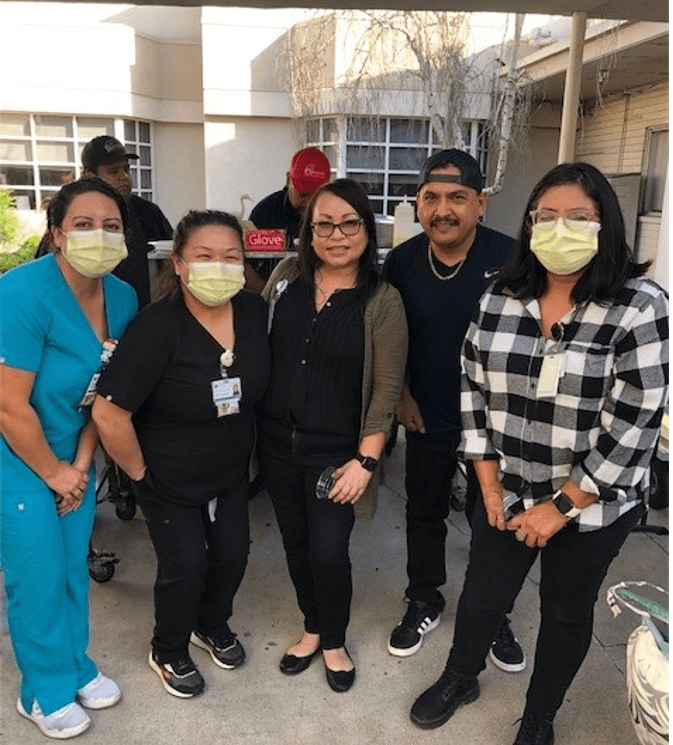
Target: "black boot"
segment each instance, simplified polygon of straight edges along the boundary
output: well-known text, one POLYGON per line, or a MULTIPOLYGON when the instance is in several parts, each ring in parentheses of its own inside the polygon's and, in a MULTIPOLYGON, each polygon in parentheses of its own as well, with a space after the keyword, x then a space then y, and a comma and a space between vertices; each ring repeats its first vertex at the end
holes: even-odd
POLYGON ((470 703, 476 700, 480 695, 479 685, 476 677, 466 678, 446 669, 437 682, 427 690, 415 701, 410 714, 411 719, 417 726, 428 729, 438 727, 446 722, 461 705, 470 703))
POLYGON ((552 725, 553 719, 553 715, 536 712, 526 709, 520 721, 521 723, 514 745, 554 745, 554 734, 552 725))

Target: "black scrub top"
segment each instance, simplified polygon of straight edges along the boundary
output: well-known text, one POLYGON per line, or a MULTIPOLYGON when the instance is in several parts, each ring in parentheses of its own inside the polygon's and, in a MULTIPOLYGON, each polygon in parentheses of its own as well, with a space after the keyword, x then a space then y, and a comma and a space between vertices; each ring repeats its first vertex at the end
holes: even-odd
POLYGON ((232 298, 235 335, 234 362, 227 370, 228 378, 241 378, 240 413, 218 417, 211 383, 222 379, 220 361, 223 348, 186 308, 182 295, 156 302, 144 309, 130 325, 98 383, 97 392, 119 406, 133 413, 133 421, 154 488, 169 500, 189 504, 203 504, 246 477, 254 442, 254 406, 265 394, 270 372, 270 354, 266 330, 267 306, 260 296, 244 290, 232 298))

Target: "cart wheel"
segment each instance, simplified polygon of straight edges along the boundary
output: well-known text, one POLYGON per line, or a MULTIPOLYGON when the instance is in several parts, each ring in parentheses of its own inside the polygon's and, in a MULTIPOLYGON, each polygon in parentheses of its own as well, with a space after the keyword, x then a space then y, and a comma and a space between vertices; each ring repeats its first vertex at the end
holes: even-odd
POLYGON ((126 500, 116 506, 115 511, 116 515, 120 520, 127 521, 133 519, 136 513, 136 503, 130 500, 126 500))
POLYGON ((115 564, 111 562, 107 563, 99 564, 95 567, 91 566, 89 570, 90 577, 95 581, 101 583, 109 581, 114 576, 115 570, 115 564))
POLYGON ((668 463, 661 460, 655 456, 652 461, 650 475, 650 483, 649 506, 653 509, 659 510, 668 507, 669 503, 669 484, 668 463))

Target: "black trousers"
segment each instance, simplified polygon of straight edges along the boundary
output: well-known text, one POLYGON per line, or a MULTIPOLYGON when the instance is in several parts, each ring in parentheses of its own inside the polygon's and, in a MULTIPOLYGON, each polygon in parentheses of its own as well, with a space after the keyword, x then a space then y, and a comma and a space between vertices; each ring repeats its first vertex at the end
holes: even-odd
POLYGON ((407 494, 406 515, 407 561, 407 572, 409 583, 405 594, 409 599, 434 603, 443 609, 445 600, 438 588, 446 583, 445 546, 447 531, 445 521, 449 513, 449 502, 451 483, 457 468, 456 450, 460 439, 458 433, 452 440, 445 442, 433 441, 418 433, 407 432, 405 485, 407 494))
POLYGON ((273 505, 283 541, 289 573, 295 589, 298 605, 304 616, 304 628, 306 632, 320 635, 322 648, 333 649, 343 646, 350 615, 352 584, 349 542, 354 520, 353 505, 338 505, 328 499, 319 499, 314 495, 318 477, 327 465, 339 466, 354 457, 356 444, 344 444, 343 438, 305 434, 281 425, 262 424, 259 431, 258 454, 262 474, 273 505))
POLYGON ((534 667, 527 695, 527 704, 532 710, 553 716, 562 704, 564 696, 587 654, 592 635, 594 607, 600 587, 610 565, 642 513, 642 506, 635 507, 607 527, 588 532, 579 532, 577 524, 571 523, 554 536, 544 549, 531 549, 518 542, 511 532, 501 532, 488 525, 482 501, 478 500, 474 510, 469 562, 462 593, 458 605, 453 644, 446 667, 466 677, 474 677, 484 669, 486 656, 504 615, 515 599, 529 570, 539 554, 541 563, 540 599, 541 623, 537 641, 534 667))
POLYGON ((210 514, 208 505, 185 506, 168 501, 153 489, 151 478, 133 485, 157 555, 157 574, 154 587, 155 625, 152 646, 161 662, 169 662, 186 653, 192 629, 213 635, 223 629, 232 613, 233 600, 244 575, 249 553, 248 486, 247 479, 218 496, 214 514, 210 514))

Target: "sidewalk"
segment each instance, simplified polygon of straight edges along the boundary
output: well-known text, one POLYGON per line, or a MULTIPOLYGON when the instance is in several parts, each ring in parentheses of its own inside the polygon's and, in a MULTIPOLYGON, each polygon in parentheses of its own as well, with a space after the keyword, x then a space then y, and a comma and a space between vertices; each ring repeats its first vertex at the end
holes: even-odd
MULTIPOLYGON (((521 674, 507 674, 489 664, 480 678, 481 698, 458 711, 444 727, 424 732, 409 722, 409 710, 414 700, 442 672, 452 635, 454 615, 467 557, 469 530, 463 513, 450 515, 447 545, 448 582, 444 589, 447 605, 441 625, 427 637, 419 653, 405 659, 391 657, 386 650, 387 636, 405 612, 401 597, 405 586, 404 445, 400 441, 388 463, 377 515, 372 522, 356 524, 352 540, 354 596, 347 644, 357 667, 356 683, 349 693, 335 694, 328 688, 322 663, 317 657, 308 671, 292 679, 278 672, 279 658, 301 633, 301 624, 268 494, 264 492, 250 501, 252 542, 248 570, 237 599, 231 625, 247 650, 247 662, 234 672, 218 669, 204 651, 193 648, 192 655, 208 683, 204 695, 184 701, 168 695, 146 663, 153 620, 152 593, 155 559, 140 512, 131 522, 118 520, 110 503, 100 505, 94 545, 100 550, 114 550, 121 559, 111 582, 91 585, 91 653, 103 672, 119 681, 124 699, 112 709, 92 712, 92 727, 75 741, 84 745, 162 745, 166 744, 287 745, 447 745, 511 745, 516 734, 515 720, 521 715, 538 624, 537 569, 527 578, 513 613, 513 626, 529 658, 529 667, 521 674)), ((555 728, 557 745, 636 745, 637 741, 627 709, 624 671, 626 639, 638 621, 629 611, 614 620, 605 602, 605 588, 619 581, 645 579, 668 589, 668 538, 634 532, 612 566, 597 605, 594 637, 590 652, 557 717, 555 728)), ((0 742, 10 745, 43 745, 49 740, 15 711, 17 676, 4 623, 0 629, 0 742)), ((651 523, 668 525, 668 510, 649 514, 651 523)))

